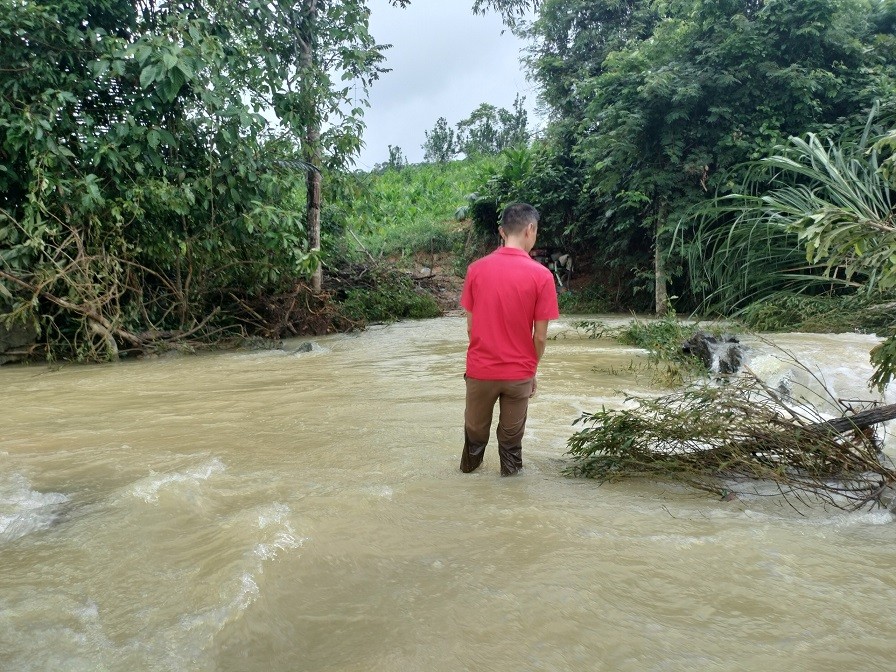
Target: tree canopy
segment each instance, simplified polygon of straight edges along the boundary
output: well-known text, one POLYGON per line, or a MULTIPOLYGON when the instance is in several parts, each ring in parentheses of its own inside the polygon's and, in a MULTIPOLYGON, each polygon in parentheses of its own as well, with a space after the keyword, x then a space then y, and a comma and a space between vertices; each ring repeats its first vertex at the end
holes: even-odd
POLYGON ((440 117, 431 130, 425 132, 425 141, 422 146, 424 150, 424 162, 443 163, 452 160, 458 153, 456 132, 448 123, 446 117, 440 117))
MULTIPOLYGON (((328 254, 320 248, 321 177, 337 177, 360 147, 368 89, 384 70, 384 49, 369 33, 367 0, 201 0, 194 2, 147 0, 0 0, 0 301, 2 319, 38 323, 67 356, 101 356, 161 335, 238 326, 234 312, 254 296, 292 290, 305 281, 328 254)), ((452 129, 443 117, 427 136, 427 161, 446 161, 460 153, 501 155, 488 163, 473 211, 491 228, 501 207, 511 200, 529 200, 542 210, 542 241, 567 247, 600 271, 610 308, 641 309, 666 302, 666 284, 686 308, 715 290, 712 276, 685 272, 716 225, 723 232, 731 220, 691 225, 695 208, 740 188, 752 162, 772 154, 792 137, 836 138, 861 125, 878 100, 882 119, 890 119, 896 92, 896 8, 891 0, 473 0, 473 12, 500 11, 510 29, 529 38, 528 67, 549 117, 547 128, 530 143, 521 98, 510 111, 483 103, 452 129)), ((893 184, 892 127, 883 129, 876 180, 893 184)), ((792 247, 815 239, 792 231, 780 241, 792 247)), ((396 147, 389 161, 398 167, 403 159, 396 147)))
POLYGON ((0 161, 0 252, 8 315, 23 320, 38 319, 72 346, 69 350, 87 357, 129 334, 191 329, 234 302, 233 296, 276 290, 305 276, 316 267, 303 222, 302 185, 313 157, 312 171, 341 168, 360 146, 366 90, 382 71, 383 49, 366 30, 369 12, 365 1, 259 2, 255 0, 182 2, 118 0, 3 0, 0 11, 0 161))
POLYGON ((511 111, 483 101, 467 118, 460 121, 452 128, 445 117, 440 117, 431 130, 425 132, 426 139, 422 146, 424 150, 424 161, 428 162, 443 163, 453 159, 460 154, 470 157, 489 155, 495 155, 509 148, 527 146, 529 139, 528 114, 524 106, 526 98, 516 95, 511 111))
POLYGON ((524 107, 525 98, 516 95, 512 111, 486 103, 480 104, 468 117, 457 124, 458 149, 469 157, 486 154, 497 154, 508 148, 525 146, 529 138, 527 126, 527 112, 524 107))
MULTIPOLYGON (((533 178, 533 190, 525 197, 545 209, 546 235, 571 241, 607 267, 623 267, 630 276, 654 282, 656 269, 652 269, 656 248, 665 254, 669 247, 668 232, 696 205, 739 182, 738 165, 767 154, 790 136, 861 123, 876 99, 893 101, 896 62, 891 3, 875 0, 684 0, 668 3, 649 1, 546 0, 538 4, 537 18, 523 30, 530 40, 528 64, 549 112, 549 124, 534 168, 565 179, 547 179, 543 190, 533 178)), ((670 275, 682 278, 679 258, 671 258, 670 275)), ((679 283, 674 292, 686 302, 689 288, 679 283)))

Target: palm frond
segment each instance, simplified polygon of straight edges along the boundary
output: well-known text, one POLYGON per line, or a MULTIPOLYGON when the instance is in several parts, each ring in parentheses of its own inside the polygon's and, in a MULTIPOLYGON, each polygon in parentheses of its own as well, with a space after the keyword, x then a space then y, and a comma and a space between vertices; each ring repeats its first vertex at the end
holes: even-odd
POLYGON ((779 147, 776 154, 748 165, 739 193, 720 196, 695 217, 698 223, 693 243, 687 247, 693 284, 704 289, 704 308, 728 313, 771 293, 783 290, 798 292, 837 291, 843 288, 888 289, 896 285, 896 195, 891 177, 882 168, 879 158, 880 137, 871 138, 873 112, 858 141, 836 143, 811 133, 804 138, 792 138, 787 146, 779 147))

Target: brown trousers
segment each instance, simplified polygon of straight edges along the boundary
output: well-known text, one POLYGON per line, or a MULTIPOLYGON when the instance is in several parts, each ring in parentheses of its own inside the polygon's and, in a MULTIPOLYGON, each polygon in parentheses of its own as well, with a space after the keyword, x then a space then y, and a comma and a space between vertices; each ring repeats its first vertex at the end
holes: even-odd
POLYGON ((480 380, 466 377, 465 439, 460 468, 465 473, 472 472, 481 465, 489 438, 495 402, 499 402, 499 419, 496 433, 500 463, 501 476, 514 475, 522 466, 522 449, 521 442, 524 434, 529 399, 532 393, 533 379, 513 381, 480 380))

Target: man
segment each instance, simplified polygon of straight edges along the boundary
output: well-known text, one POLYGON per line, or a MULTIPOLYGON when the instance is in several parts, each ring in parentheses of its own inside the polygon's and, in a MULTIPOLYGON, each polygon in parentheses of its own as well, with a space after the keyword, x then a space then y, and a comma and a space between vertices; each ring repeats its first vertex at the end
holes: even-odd
POLYGON ((522 439, 525 427, 529 399, 536 391, 536 370, 545 348, 548 322, 560 316, 552 272, 528 256, 536 241, 539 213, 531 205, 519 203, 506 206, 499 231, 504 245, 489 255, 471 264, 467 272, 460 302, 466 313, 469 342, 466 361, 465 441, 460 466, 462 472, 469 473, 480 467, 489 438, 494 404, 499 401, 499 419, 496 433, 502 476, 516 474, 522 466, 522 439))

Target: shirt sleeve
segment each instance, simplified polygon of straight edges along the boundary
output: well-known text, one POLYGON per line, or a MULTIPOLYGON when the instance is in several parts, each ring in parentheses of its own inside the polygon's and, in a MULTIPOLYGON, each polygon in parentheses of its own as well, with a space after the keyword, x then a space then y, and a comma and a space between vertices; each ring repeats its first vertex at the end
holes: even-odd
POLYGON ((473 311, 472 278, 473 273, 471 269, 468 269, 464 282, 460 300, 460 306, 469 312, 473 311))
POLYGON ((539 292, 536 301, 534 321, 553 320, 559 318, 559 309, 557 297, 557 293, 552 276, 548 275, 548 277, 542 279, 539 285, 539 292))

